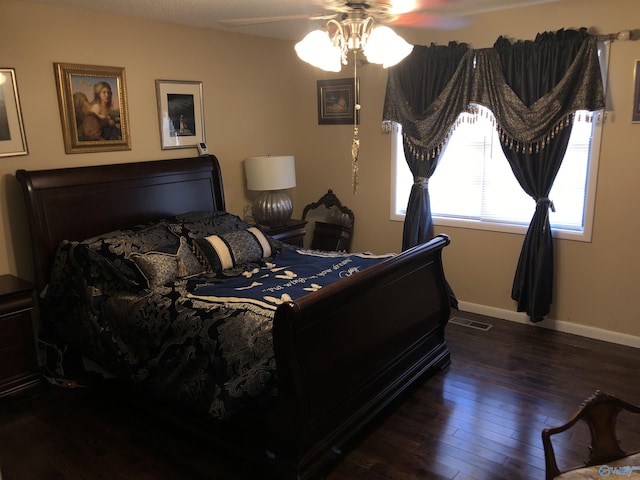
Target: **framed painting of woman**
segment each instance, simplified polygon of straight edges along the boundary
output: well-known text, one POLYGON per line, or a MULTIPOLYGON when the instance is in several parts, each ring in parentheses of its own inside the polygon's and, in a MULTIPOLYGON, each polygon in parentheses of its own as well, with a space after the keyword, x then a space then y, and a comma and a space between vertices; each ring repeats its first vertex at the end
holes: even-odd
POLYGON ((124 68, 117 67, 94 66, 60 63, 55 63, 54 68, 56 76, 63 135, 66 153, 84 153, 132 149, 129 129, 127 98, 124 68))

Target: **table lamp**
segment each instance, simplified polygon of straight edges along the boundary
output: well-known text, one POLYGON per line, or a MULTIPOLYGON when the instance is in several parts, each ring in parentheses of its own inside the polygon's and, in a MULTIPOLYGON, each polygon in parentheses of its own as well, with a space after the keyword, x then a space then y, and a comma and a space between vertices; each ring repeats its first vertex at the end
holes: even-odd
POLYGON ((253 203, 253 216, 257 223, 271 227, 285 225, 291 216, 293 209, 291 199, 283 189, 296 187, 295 161, 293 156, 269 156, 245 158, 245 171, 247 182, 247 189, 260 192, 253 203))

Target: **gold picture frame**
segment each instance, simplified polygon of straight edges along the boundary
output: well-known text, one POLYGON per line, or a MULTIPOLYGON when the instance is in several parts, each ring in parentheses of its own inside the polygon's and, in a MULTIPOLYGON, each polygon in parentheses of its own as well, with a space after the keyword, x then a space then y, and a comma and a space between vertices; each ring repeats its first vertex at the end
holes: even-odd
POLYGON ((28 154, 28 150, 22 117, 18 93, 15 71, 13 68, 0 68, 0 157, 24 155, 28 154))
POLYGON ((125 69, 121 67, 97 66, 62 63, 54 63, 64 143, 66 153, 87 153, 126 150, 131 150, 125 73, 125 69))
POLYGON ((158 118, 160 129, 161 144, 162 150, 185 148, 194 148, 199 144, 205 142, 204 112, 203 97, 203 85, 201 81, 190 81, 156 80, 156 87, 158 111, 158 118))

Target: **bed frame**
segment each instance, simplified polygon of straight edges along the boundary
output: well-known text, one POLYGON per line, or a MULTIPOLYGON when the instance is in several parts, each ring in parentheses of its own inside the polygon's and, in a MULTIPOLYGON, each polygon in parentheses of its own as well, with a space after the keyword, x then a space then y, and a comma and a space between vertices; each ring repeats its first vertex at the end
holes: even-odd
MULTIPOLYGON (((450 239, 443 235, 292 303, 283 304, 275 314, 273 333, 277 371, 278 393, 274 406, 266 413, 263 452, 279 478, 302 479, 317 477, 331 465, 340 449, 378 414, 412 384, 445 367, 450 363, 444 332, 450 313, 450 296, 443 272, 441 252, 450 239)), ((61 240, 81 240, 98 234, 189 211, 226 209, 218 159, 211 155, 205 157, 35 171, 18 170, 16 174, 25 195, 32 242, 36 285, 40 292, 45 288, 55 249, 61 240)))

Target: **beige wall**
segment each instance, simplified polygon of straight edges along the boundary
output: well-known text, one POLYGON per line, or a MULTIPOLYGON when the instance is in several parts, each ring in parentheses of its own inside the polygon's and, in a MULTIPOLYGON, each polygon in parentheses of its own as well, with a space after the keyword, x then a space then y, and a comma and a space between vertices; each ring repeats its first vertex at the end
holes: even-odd
MULTIPOLYGON (((350 155, 352 126, 317 125, 316 79, 352 77, 352 65, 337 74, 328 74, 304 65, 294 55, 291 42, 245 36, 101 14, 98 25, 107 27, 104 36, 96 42, 78 25, 96 25, 96 14, 57 6, 0 0, 0 42, 7 46, 0 51, 0 66, 16 68, 29 149, 29 156, 0 158, 0 271, 31 277, 28 236, 21 196, 13 175, 17 168, 32 169, 196 156, 195 149, 161 151, 158 129, 154 79, 203 80, 208 149, 221 160, 229 211, 240 214, 247 201, 243 185, 242 158, 268 153, 295 154, 298 186, 293 192, 295 215, 299 216, 304 205, 319 198, 330 187, 356 214, 354 249, 381 252, 400 250, 402 223, 389 221, 390 138, 379 132, 387 71, 372 64, 359 68, 362 111, 360 130, 360 183, 357 195, 351 193, 350 155), (68 155, 64 153, 52 62, 121 66, 126 69, 133 148, 129 152, 68 155)), ((604 129, 592 243, 556 240, 556 298, 550 318, 640 337, 640 323, 632 301, 638 289, 639 256, 634 247, 640 231, 640 222, 635 211, 640 181, 640 165, 634 157, 640 146, 640 125, 631 124, 633 63, 640 55, 640 42, 617 42, 612 45, 609 75, 609 98, 611 109, 604 129)), ((537 32, 584 26, 606 33, 640 27, 640 3, 635 0, 564 0, 559 3, 481 15, 463 29, 453 31, 399 30, 407 40, 417 44, 466 42, 477 48, 490 47, 499 35, 532 40, 537 32)), ((510 298, 511 284, 523 237, 518 235, 446 228, 453 240, 445 255, 447 276, 461 301, 512 312, 516 305, 510 298)))
MULTIPOLYGON (((636 211, 640 198, 640 162, 637 157, 640 150, 640 124, 630 123, 633 98, 633 67, 635 59, 640 59, 640 41, 614 42, 611 48, 608 93, 610 109, 603 133, 596 202, 593 239, 591 243, 562 240, 555 241, 556 272, 554 298, 550 318, 640 337, 640 317, 633 302, 640 291, 640 257, 637 247, 640 231, 640 218, 636 211)), ((379 133, 386 76, 380 66, 368 65, 359 70, 362 109, 360 170, 361 174, 359 193, 354 197, 350 192, 349 155, 351 128, 347 126, 315 126, 315 79, 323 75, 310 67, 304 70, 298 97, 302 113, 296 137, 296 156, 303 161, 299 172, 299 181, 306 189, 298 192, 299 208, 331 186, 356 215, 354 248, 358 250, 397 251, 401 245, 402 225, 389 220, 389 164, 390 138, 379 133)), ((557 3, 479 15, 466 27, 453 31, 398 29, 409 42, 417 44, 465 42, 476 48, 491 47, 500 34, 515 39, 534 39, 537 33, 584 26, 600 33, 611 33, 626 29, 640 28, 640 3, 636 0, 563 0, 557 3)), ((519 235, 454 228, 437 228, 452 236, 452 243, 445 251, 445 270, 460 301, 515 313, 516 305, 510 297, 512 282, 523 238, 519 235)), ((353 74, 350 68, 331 77, 341 77, 353 74)))
POLYGON ((242 160, 248 156, 292 153, 294 148, 293 88, 295 63, 291 61, 290 44, 286 42, 179 26, 35 3, 0 0, 0 66, 15 68, 29 151, 27 156, 0 158, 0 270, 31 278, 28 235, 24 217, 23 202, 14 174, 17 168, 36 169, 53 168, 197 156, 196 149, 161 150, 155 86, 155 79, 203 81, 206 138, 210 153, 216 154, 221 161, 228 210, 241 215, 246 203, 242 160), (54 62, 125 67, 132 145, 131 151, 65 155, 53 66, 54 62))

